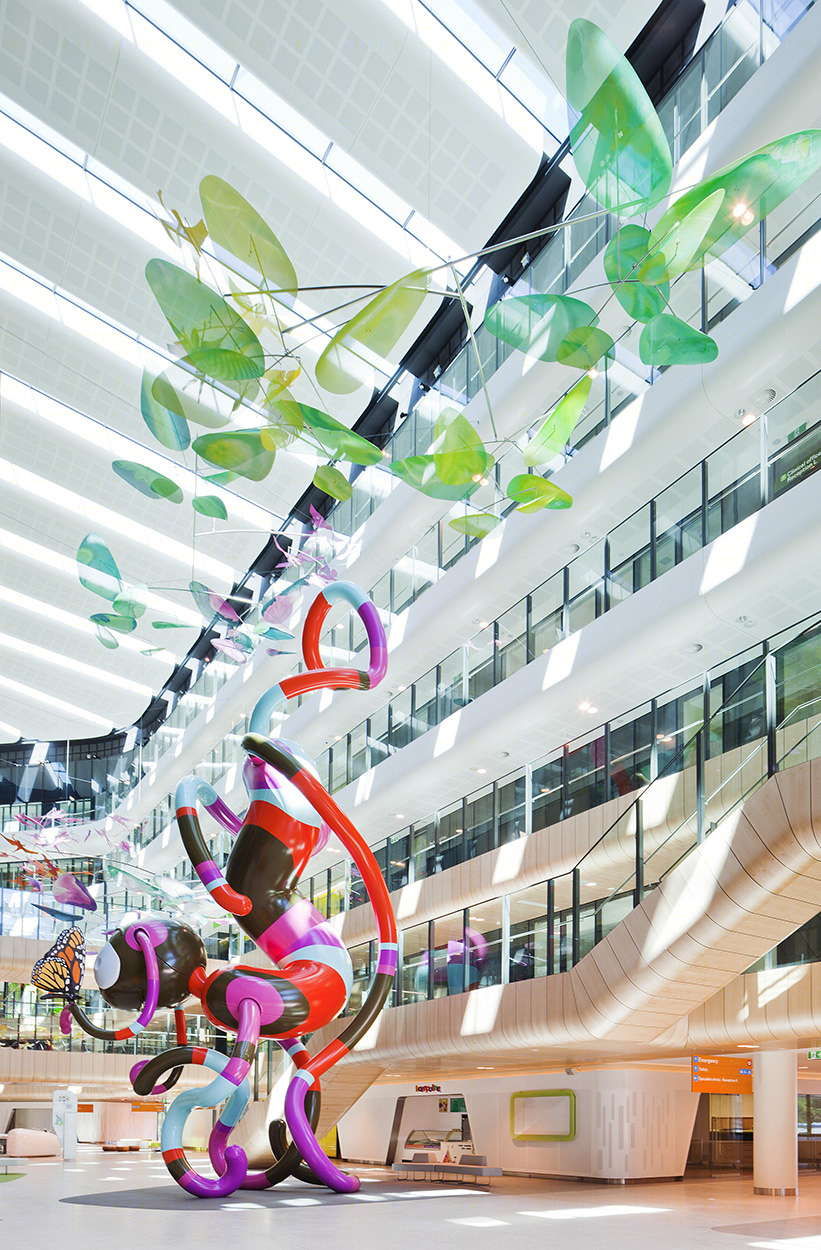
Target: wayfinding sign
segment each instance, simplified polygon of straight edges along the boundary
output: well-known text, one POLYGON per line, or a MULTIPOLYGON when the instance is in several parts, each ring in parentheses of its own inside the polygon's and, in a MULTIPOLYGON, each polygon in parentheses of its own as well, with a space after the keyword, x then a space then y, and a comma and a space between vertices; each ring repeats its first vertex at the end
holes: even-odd
POLYGON ((723 1056, 693 1056, 692 1061, 691 1088, 693 1092, 720 1093, 752 1093, 752 1057, 734 1058, 723 1056))

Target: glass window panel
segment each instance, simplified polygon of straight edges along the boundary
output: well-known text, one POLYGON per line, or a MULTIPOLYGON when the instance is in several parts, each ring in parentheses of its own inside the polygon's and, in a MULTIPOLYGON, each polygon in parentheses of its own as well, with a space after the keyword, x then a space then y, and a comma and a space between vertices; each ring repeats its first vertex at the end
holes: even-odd
POLYGON ((348 776, 348 748, 347 737, 342 737, 332 748, 331 792, 335 792, 347 784, 348 776))
POLYGON ((462 802, 460 801, 444 809, 439 815, 437 840, 436 871, 442 871, 463 861, 463 827, 464 823, 462 802))
POLYGON ((349 950, 353 967, 353 980, 351 992, 345 1015, 353 1015, 360 1009, 369 989, 371 977, 370 968, 370 942, 353 947, 349 950))
POLYGON ((412 692, 410 688, 396 695, 391 702, 391 747, 395 750, 399 750, 412 740, 411 719, 412 692))
POLYGON ((525 835, 526 786, 527 782, 524 769, 497 782, 497 798, 499 837, 500 845, 525 835))
POLYGON ((702 481, 701 466, 697 465, 660 494, 656 501, 656 572, 659 577, 701 547, 702 528, 701 521, 701 505, 702 481))
POLYGON ((428 924, 423 923, 404 930, 402 934, 402 957, 401 974, 402 1002, 407 1004, 428 999, 428 924))
POLYGON ((464 689, 464 651, 461 647, 443 660, 439 667, 439 698, 440 702, 439 721, 443 720, 453 712, 465 705, 464 689))
POLYGON ((509 981, 513 982, 546 976, 548 972, 547 887, 547 882, 542 883, 513 893, 510 897, 510 948, 509 981))
POLYGON ((433 669, 414 682, 414 702, 413 737, 418 737, 437 723, 437 670, 433 669))
POLYGON ((391 753, 388 740, 388 706, 386 705, 370 717, 369 726, 370 767, 374 767, 391 753))
POLYGON ((467 645, 468 669, 468 691, 470 700, 477 699, 494 685, 494 628, 492 623, 476 633, 467 645))
POLYGON ((393 835, 390 840, 390 860, 388 864, 388 875, 387 882, 389 890, 396 890, 407 884, 409 879, 410 841, 409 833, 393 835))
POLYGON ((553 758, 534 765, 532 769, 532 828, 534 832, 558 822, 562 817, 563 800, 562 787, 562 753, 558 752, 553 758))
POLYGON ((502 902, 500 898, 483 902, 469 909, 466 933, 470 955, 470 969, 471 987, 501 984, 502 978, 501 960, 502 952, 502 902))
POLYGON ((494 845, 493 815, 494 803, 493 787, 489 786, 467 797, 465 808, 467 847, 467 855, 469 859, 493 849, 494 845))
POLYGON ((331 884, 329 896, 329 917, 345 911, 345 891, 346 861, 342 860, 331 867, 331 884))
POLYGON ((412 835, 414 874, 416 880, 432 875, 436 869, 435 821, 431 820, 414 826, 412 835))
POLYGON ((463 913, 459 911, 444 917, 436 918, 434 922, 433 977, 433 997, 440 997, 463 992, 464 964, 464 946, 463 913))
POLYGON ((350 736, 350 756, 351 762, 350 779, 354 780, 367 770, 367 723, 366 720, 352 730, 350 736))
POLYGON ((760 507, 760 434, 757 422, 740 432, 722 447, 716 450, 707 460, 709 502, 708 507, 708 540, 715 538, 743 520, 760 507))
POLYGON ((327 872, 322 872, 314 875, 312 879, 312 900, 314 905, 320 912, 323 916, 328 917, 328 877, 327 872))
POLYGON ((570 633, 574 632, 593 620, 602 613, 604 606, 604 544, 602 539, 588 551, 579 556, 569 565, 570 583, 570 633))
POLYGON ((600 804, 604 797, 604 764, 605 744, 604 735, 601 730, 597 730, 594 737, 582 745, 574 745, 568 752, 567 758, 568 778, 568 814, 577 814, 600 804))
POLYGON ((504 680, 523 667, 528 662, 527 649, 527 601, 523 600, 506 612, 498 619, 496 644, 498 657, 497 663, 498 681, 504 680))
POLYGON ((612 606, 636 592, 650 581, 651 508, 648 504, 616 527, 609 536, 610 558, 610 601, 612 606))
POLYGON ((617 718, 610 724, 610 756, 608 764, 609 784, 609 797, 627 794, 649 782, 651 778, 652 732, 652 707, 649 703, 642 708, 631 712, 628 717, 617 718))
POLYGON ((562 619, 564 584, 564 573, 559 572, 531 593, 531 619, 532 651, 534 658, 547 652, 562 636, 562 619))

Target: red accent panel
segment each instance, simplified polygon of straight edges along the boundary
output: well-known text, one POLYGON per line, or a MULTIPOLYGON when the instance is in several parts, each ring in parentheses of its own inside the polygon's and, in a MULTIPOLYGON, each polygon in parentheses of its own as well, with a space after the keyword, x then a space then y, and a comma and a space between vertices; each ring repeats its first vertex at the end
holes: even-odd
POLYGON ((183 1045, 187 1044, 187 1027, 185 1013, 180 1009, 175 1009, 175 1017, 176 1040, 179 1045, 183 1045))
POLYGON ((297 880, 305 869, 316 844, 319 830, 316 825, 309 825, 290 816, 272 803, 260 800, 253 800, 246 813, 244 824, 252 824, 264 829, 283 844, 290 850, 297 880))
POLYGON ((280 684, 283 692, 287 698, 325 688, 338 689, 360 689, 360 674, 358 670, 348 669, 321 669, 296 675, 284 679, 280 684))
POLYGON ((197 1046, 193 1048, 192 1059, 192 1064, 201 1066, 204 1065, 208 1051, 206 1047, 197 1046))
POLYGON ((245 896, 234 891, 229 885, 218 885, 210 893, 218 904, 232 915, 243 916, 248 914, 252 909, 252 901, 245 896))
POLYGON ((191 994, 197 997, 200 997, 206 984, 207 978, 206 971, 201 967, 197 967, 192 973, 189 979, 188 987, 191 994))
POLYGON ((115 1040, 123 1040, 135 1036, 130 1028, 126 1027, 125 1028, 119 1029, 115 1031, 115 1040))
POLYGON ((196 808, 188 806, 178 808, 176 813, 178 817, 182 815, 197 819, 197 812, 196 808))
POLYGON ((307 614, 303 630, 302 647, 304 660, 308 669, 320 669, 324 668, 319 651, 319 637, 322 625, 331 605, 321 592, 312 604, 307 614))
POLYGON ((172 1148, 162 1152, 162 1157, 166 1163, 179 1159, 185 1159, 184 1150, 181 1148, 172 1148))

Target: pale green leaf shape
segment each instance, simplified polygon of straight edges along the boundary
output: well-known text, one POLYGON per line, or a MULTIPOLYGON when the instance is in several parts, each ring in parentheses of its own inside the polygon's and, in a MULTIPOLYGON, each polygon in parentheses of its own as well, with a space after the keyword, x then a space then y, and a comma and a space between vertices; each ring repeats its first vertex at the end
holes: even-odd
POLYGON ((125 634, 133 632, 137 626, 137 620, 130 616, 111 613, 98 613, 91 615, 90 620, 97 626, 112 630, 125 634))
POLYGON ((218 294, 192 275, 170 262, 154 258, 146 265, 146 278, 160 307, 186 353, 186 360, 205 375, 222 381, 255 380, 261 376, 265 368, 264 353, 259 341, 242 317, 218 294))
POLYGON ((190 434, 187 423, 181 413, 169 410, 154 392, 154 388, 158 380, 144 370, 142 377, 140 402, 143 419, 154 437, 164 446, 173 450, 186 450, 190 443, 190 434))
POLYGON ((657 225, 650 235, 650 247, 664 263, 667 278, 671 280, 696 267, 700 267, 702 262, 702 245, 718 214, 726 197, 724 189, 718 188, 697 204, 684 218, 667 228, 667 234, 660 233, 657 225))
POLYGON ((81 543, 76 556, 79 580, 85 588, 106 599, 113 601, 122 590, 122 580, 116 563, 107 545, 99 535, 93 532, 86 535, 81 543))
POLYGON ((182 503, 184 497, 181 488, 171 479, 140 463, 123 460, 112 461, 112 467, 117 475, 141 493, 152 499, 166 499, 176 504, 182 503))
POLYGON ((449 526, 458 532, 465 534, 472 537, 484 538, 500 523, 501 518, 492 514, 478 513, 449 520, 449 526))
POLYGON ((274 464, 275 450, 265 446, 261 438, 262 430, 254 429, 205 434, 197 438, 192 445, 193 451, 211 464, 254 481, 261 481, 267 476, 274 464))
POLYGON ((452 485, 459 485, 480 479, 486 471, 488 456, 482 440, 473 426, 459 411, 453 408, 445 408, 437 420, 432 451, 437 475, 442 482, 452 485))
POLYGON ((547 509, 566 509, 572 506, 572 497, 553 483, 538 475, 530 474, 521 474, 511 479, 506 490, 507 497, 518 503, 517 511, 530 513, 547 509))
POLYGON ((614 340, 605 330, 591 326, 582 326, 571 330, 559 346, 557 353, 557 362, 566 366, 587 370, 594 367, 602 357, 614 348, 614 340))
POLYGON ((342 473, 334 467, 329 465, 321 465, 316 469, 313 479, 313 484, 326 493, 336 499, 342 501, 350 499, 352 495, 352 486, 342 473))
POLYGON ((151 393, 154 400, 170 413, 182 421, 189 422, 212 429, 219 429, 228 424, 230 417, 203 403, 185 392, 181 385, 184 380, 194 380, 183 369, 173 370, 175 378, 179 375, 179 385, 174 385, 169 375, 172 371, 168 370, 154 379, 151 388, 151 393))
POLYGON ((188 628, 189 626, 183 622, 174 622, 162 620, 152 622, 152 626, 154 629, 161 630, 183 628, 188 628))
POLYGON ((548 362, 555 362, 560 345, 570 332, 579 327, 597 325, 598 317, 592 307, 586 303, 568 296, 537 294, 505 299, 492 306, 486 313, 483 323, 489 332, 509 345, 533 357, 548 362))
POLYGON ((539 429, 524 449, 523 460, 528 467, 536 467, 547 463, 564 448, 584 410, 592 385, 592 379, 586 373, 548 415, 539 429))
POLYGON ((423 271, 417 270, 383 290, 337 332, 320 355, 315 368, 315 379, 324 389, 336 394, 351 394, 372 377, 373 371, 371 364, 355 347, 361 345, 381 357, 387 357, 421 307, 428 292, 429 277, 423 271))
POLYGON ((293 641, 295 637, 292 632, 269 624, 264 619, 259 621, 254 625, 253 630, 254 635, 261 636, 273 641, 293 641))
POLYGON ((675 365, 693 365, 709 363, 718 357, 718 345, 711 337, 702 333, 671 314, 661 314, 646 324, 640 337, 639 350, 640 358, 644 364, 656 367, 675 365))
POLYGON ((218 177, 209 174, 200 182, 200 196, 205 221, 212 240, 242 262, 259 272, 267 289, 276 293, 297 294, 298 286, 295 270, 281 243, 261 216, 236 189, 218 177))
POLYGON ((775 141, 723 169, 682 195, 664 214, 653 230, 657 238, 662 239, 697 207, 719 190, 724 192, 724 199, 715 217, 692 258, 690 268, 700 267, 706 256, 718 256, 770 213, 821 168, 821 129, 796 132, 775 141))
POLYGON ((670 149, 660 120, 642 84, 632 66, 599 27, 584 18, 575 19, 569 27, 566 52, 566 98, 568 102, 571 152, 577 169, 591 194, 605 207, 619 215, 636 216, 664 197, 670 185, 672 166, 670 149))
POLYGON ((216 485, 225 486, 230 484, 237 479, 239 475, 230 471, 223 472, 204 476, 202 480, 216 485))
POLYGON ((192 506, 196 512, 206 516, 224 520, 227 519, 228 514, 224 503, 220 497, 213 495, 203 495, 192 498, 192 506))
POLYGON ((117 639, 111 631, 95 623, 95 633, 98 641, 107 649, 116 649, 120 646, 117 639))
MULTIPOLYGON (((468 497, 480 487, 481 481, 469 481, 465 483, 450 484, 442 481, 436 470, 435 457, 431 454, 414 456, 391 462, 390 469, 399 478, 414 489, 432 498, 455 501, 468 497)), ((490 472, 494 458, 487 456, 486 474, 490 472)))
POLYGON ((293 399, 287 389, 283 389, 274 401, 269 401, 268 418, 271 425, 262 429, 262 441, 265 446, 277 449, 289 446, 303 433, 305 423, 301 405, 293 399))
POLYGON ((645 322, 665 311, 669 294, 669 283, 666 279, 664 257, 650 258, 650 231, 638 225, 626 224, 612 237, 604 252, 603 261, 606 276, 618 301, 632 319, 645 322))
POLYGON ((295 424, 300 418, 321 448, 334 458, 344 459, 356 464, 367 466, 378 463, 384 458, 378 448, 324 411, 296 401, 277 399, 270 407, 270 411, 284 420, 289 420, 295 424))
POLYGON ((125 587, 112 602, 112 608, 115 613, 123 616, 138 619, 144 615, 147 607, 147 599, 148 591, 145 585, 131 585, 125 587))

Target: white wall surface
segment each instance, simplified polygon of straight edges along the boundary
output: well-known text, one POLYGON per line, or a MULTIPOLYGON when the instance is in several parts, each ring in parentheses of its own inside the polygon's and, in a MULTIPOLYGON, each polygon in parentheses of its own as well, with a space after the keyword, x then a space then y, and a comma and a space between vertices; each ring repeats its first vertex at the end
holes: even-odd
MULTIPOLYGON (((585 1070, 570 1076, 560 1073, 447 1080, 420 1074, 419 1083, 441 1085, 441 1097, 464 1095, 476 1153, 487 1155, 488 1163, 505 1171, 545 1175, 631 1179, 683 1175, 699 1097, 691 1092, 689 1070, 634 1069, 585 1070), (572 1142, 546 1143, 513 1142, 510 1132, 510 1098, 514 1092, 541 1089, 572 1089, 576 1095, 576 1136, 572 1142)), ((438 1104, 438 1095, 415 1095, 414 1084, 374 1085, 339 1122, 341 1155, 352 1161, 385 1162, 398 1096, 407 1096, 399 1141, 414 1127, 433 1128, 450 1117, 440 1116, 429 1108, 438 1104)))

